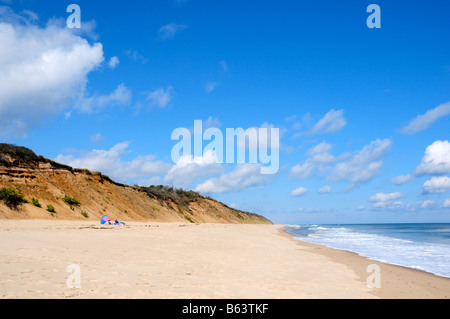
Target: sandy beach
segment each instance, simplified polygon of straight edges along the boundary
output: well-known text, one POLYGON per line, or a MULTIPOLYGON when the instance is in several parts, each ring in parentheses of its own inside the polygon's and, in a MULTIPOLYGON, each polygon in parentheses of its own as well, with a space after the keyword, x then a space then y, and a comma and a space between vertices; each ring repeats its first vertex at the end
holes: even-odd
POLYGON ((27 220, 0 220, 0 298, 207 298, 269 298, 450 298, 450 279, 411 269, 375 262, 352 253, 297 241, 283 231, 283 225, 243 225, 175 223, 131 223, 124 226, 104 226, 90 222, 27 220), (369 264, 380 265, 381 288, 369 288, 366 281, 370 274, 366 271, 369 264), (78 273, 79 288, 70 286, 78 273))

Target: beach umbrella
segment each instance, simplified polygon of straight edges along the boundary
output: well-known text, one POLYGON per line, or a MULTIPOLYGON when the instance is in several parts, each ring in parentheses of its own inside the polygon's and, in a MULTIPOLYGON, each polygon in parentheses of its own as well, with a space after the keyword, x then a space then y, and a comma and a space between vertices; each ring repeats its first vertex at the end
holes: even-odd
POLYGON ((108 219, 109 219, 108 216, 109 215, 105 215, 101 218, 100 222, 102 225, 106 223, 107 223, 108 219))

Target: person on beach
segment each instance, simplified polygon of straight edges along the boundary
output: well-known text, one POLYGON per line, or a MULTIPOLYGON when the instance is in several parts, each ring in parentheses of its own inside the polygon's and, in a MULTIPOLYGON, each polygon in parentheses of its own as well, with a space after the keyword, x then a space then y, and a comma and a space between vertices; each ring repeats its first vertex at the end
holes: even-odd
POLYGON ((121 221, 118 221, 116 218, 114 226, 115 225, 125 225, 125 223, 121 221))

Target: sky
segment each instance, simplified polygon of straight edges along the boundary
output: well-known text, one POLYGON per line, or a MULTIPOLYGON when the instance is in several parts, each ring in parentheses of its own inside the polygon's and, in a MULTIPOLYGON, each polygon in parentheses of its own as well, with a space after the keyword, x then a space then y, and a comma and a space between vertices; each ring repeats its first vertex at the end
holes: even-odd
POLYGON ((202 1, 198 0, 132 1, 75 1, 0 0, 0 141, 30 148, 39 155, 76 167, 99 171, 122 183, 145 186, 163 184, 198 191, 238 209, 261 214, 276 223, 290 224, 432 222, 450 222, 450 18, 450 4, 447 0, 407 1, 330 1, 202 1), (270 149, 279 153, 279 168, 276 174, 261 174, 261 163, 217 163, 212 152, 204 152, 198 156, 187 154, 181 161, 172 161, 171 152, 176 143, 170 136, 177 127, 193 131, 195 119, 203 121, 203 128, 218 128, 225 134, 227 128, 278 128, 280 133, 279 147, 270 149), (81 28, 69 28, 67 7, 71 4, 79 5, 81 28), (373 12, 366 9, 371 4, 378 4, 380 28, 369 28, 367 21, 373 12))

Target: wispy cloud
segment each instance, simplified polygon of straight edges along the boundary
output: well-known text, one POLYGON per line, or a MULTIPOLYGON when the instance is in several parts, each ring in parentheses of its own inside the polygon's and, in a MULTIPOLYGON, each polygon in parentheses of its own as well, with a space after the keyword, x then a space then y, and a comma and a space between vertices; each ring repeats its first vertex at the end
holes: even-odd
POLYGON ((389 210, 404 208, 404 204, 400 201, 397 200, 405 195, 399 192, 394 192, 396 193, 378 193, 372 196, 368 199, 368 201, 373 203, 371 208, 389 210))
POLYGON ((170 168, 170 164, 157 160, 155 155, 138 156, 130 161, 123 161, 121 157, 128 153, 130 142, 122 142, 114 146, 108 150, 103 150, 79 151, 79 156, 58 154, 55 161, 69 165, 76 168, 85 168, 94 171, 100 171, 117 181, 122 182, 126 182, 137 178, 142 179, 166 173, 170 168))
POLYGON ((309 178, 314 172, 322 173, 332 168, 332 164, 336 162, 337 158, 328 152, 332 149, 332 145, 326 142, 322 142, 308 150, 306 154, 310 157, 307 160, 292 167, 289 174, 290 178, 301 179, 309 178))
POLYGON ((264 175, 260 173, 261 169, 261 164, 237 164, 235 168, 231 172, 224 174, 217 178, 212 178, 198 185, 195 190, 202 193, 218 193, 235 192, 248 187, 258 187, 266 184, 272 181, 275 175, 264 175))
POLYGON ((294 197, 298 197, 303 196, 307 193, 307 189, 303 187, 298 187, 300 188, 297 188, 291 191, 290 196, 294 197))
POLYGON ((424 130, 431 126, 432 124, 441 118, 450 115, 450 102, 442 104, 435 108, 427 111, 425 114, 419 115, 414 119, 407 125, 401 129, 401 132, 405 134, 414 134, 424 130))
POLYGON ((218 84, 217 82, 208 82, 205 86, 205 90, 208 94, 215 90, 217 88, 218 84))
POLYGON ((109 60, 108 65, 110 69, 114 69, 118 66, 120 62, 118 57, 116 56, 114 56, 109 60))
POLYGON ((371 202, 385 202, 395 200, 400 198, 404 195, 403 194, 399 192, 391 193, 382 193, 380 192, 370 197, 369 200, 371 202))
POLYGON ((302 179, 308 178, 315 174, 322 178, 327 173, 327 179, 334 182, 343 181, 347 181, 353 184, 359 184, 368 182, 380 174, 381 167, 383 166, 383 162, 382 158, 389 152, 392 143, 390 139, 378 139, 363 147, 361 150, 350 153, 345 153, 338 156, 333 156, 330 152, 332 146, 325 142, 319 144, 308 150, 307 154, 309 157, 303 162, 293 166, 290 171, 289 178, 302 179))
POLYGON ((432 200, 426 200, 424 201, 420 204, 421 209, 422 208, 433 208, 438 207, 439 204, 436 202, 432 200))
POLYGON ((158 31, 158 35, 161 40, 168 40, 173 39, 176 33, 181 31, 187 28, 187 26, 183 24, 170 23, 161 27, 158 31))
POLYGON ((127 105, 131 102, 132 94, 131 90, 127 88, 124 84, 120 84, 113 92, 107 95, 99 95, 87 98, 83 98, 79 105, 80 111, 84 113, 92 113, 97 112, 101 110, 105 107, 111 105, 127 105))
POLYGON ((219 63, 220 66, 222 71, 224 72, 228 72, 228 64, 223 60, 222 59, 219 63))
POLYGON ((156 106, 161 108, 165 108, 169 103, 172 100, 174 92, 172 86, 168 86, 166 89, 162 88, 159 88, 149 93, 148 92, 147 99, 151 105, 156 106))
POLYGON ((382 158, 389 152, 392 142, 390 139, 382 139, 384 140, 377 139, 364 147, 360 150, 350 155, 349 158, 337 164, 328 178, 333 181, 341 181, 346 180, 352 183, 365 183, 371 180, 380 174, 380 170, 383 164, 382 158))
POLYGON ((446 199, 443 204, 442 206, 446 208, 450 208, 450 199, 446 199))
POLYGON ((318 189, 319 194, 326 194, 331 192, 332 191, 332 187, 328 185, 326 185, 318 189))
POLYGON ((98 133, 94 135, 92 135, 90 136, 90 140, 91 142, 96 144, 98 143, 102 143, 104 140, 104 136, 102 134, 98 133))
POLYGON ((148 58, 144 56, 136 50, 134 50, 128 49, 130 50, 126 50, 125 53, 130 59, 136 62, 139 62, 143 64, 146 64, 149 60, 148 58))
POLYGON ((331 109, 328 113, 315 124, 310 133, 312 134, 329 133, 333 133, 338 131, 342 129, 347 123, 347 122, 343 114, 343 110, 337 110, 331 109))
POLYGON ((391 179, 391 183, 395 184, 396 185, 401 185, 406 183, 412 180, 413 178, 414 177, 410 174, 406 174, 408 175, 403 175, 397 176, 391 179))
MULTIPOLYGON (((298 132, 293 135, 293 138, 296 138, 307 135, 314 135, 330 133, 335 133, 339 131, 345 127, 348 122, 344 116, 344 110, 336 110, 332 109, 324 115, 319 121, 317 121, 311 129, 298 132)), ((313 121, 310 113, 306 113, 303 117, 301 121, 294 122, 297 116, 289 116, 284 120, 293 122, 293 129, 297 130, 304 127, 313 121)))

